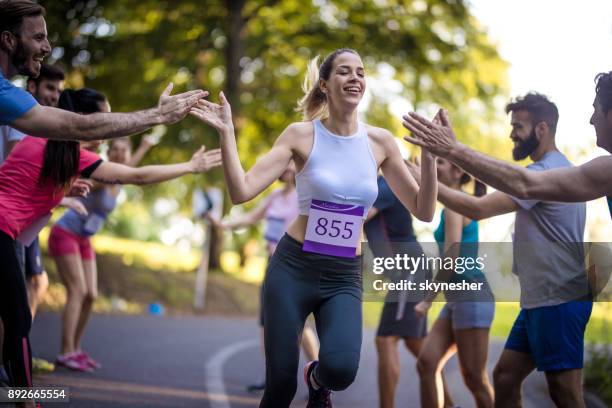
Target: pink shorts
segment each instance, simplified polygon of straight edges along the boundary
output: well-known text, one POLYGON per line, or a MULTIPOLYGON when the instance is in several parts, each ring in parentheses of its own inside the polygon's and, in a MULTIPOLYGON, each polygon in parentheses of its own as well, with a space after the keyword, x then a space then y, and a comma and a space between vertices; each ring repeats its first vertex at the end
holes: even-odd
POLYGON ((48 242, 49 255, 53 257, 58 257, 66 255, 79 254, 83 260, 91 260, 95 259, 95 254, 89 237, 82 237, 66 230, 56 225, 54 225, 51 230, 48 242))

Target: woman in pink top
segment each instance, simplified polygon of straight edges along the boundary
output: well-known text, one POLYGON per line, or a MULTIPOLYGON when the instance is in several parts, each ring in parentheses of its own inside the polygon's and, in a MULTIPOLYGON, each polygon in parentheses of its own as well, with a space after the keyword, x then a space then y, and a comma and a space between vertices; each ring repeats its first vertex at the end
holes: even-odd
MULTIPOLYGON (((204 147, 197 151, 189 162, 169 165, 147 166, 135 168, 115 163, 103 162, 98 155, 80 148, 79 142, 51 140, 27 136, 18 143, 0 169, 0 257, 2 264, 0 271, 0 313, 4 326, 4 347, 3 360, 12 387, 32 387, 29 335, 32 320, 28 303, 24 277, 16 254, 15 241, 19 240, 27 244, 46 223, 52 209, 57 206, 78 177, 91 178, 100 182, 112 184, 147 184, 160 182, 191 173, 202 173, 221 164, 219 149, 204 153, 204 147)), ((61 96, 72 101, 80 93, 98 93, 92 90, 67 90, 61 96)), ((95 101, 97 111, 111 111, 105 97, 102 101, 95 101)), ((74 110, 79 113, 91 113, 93 109, 74 110)))

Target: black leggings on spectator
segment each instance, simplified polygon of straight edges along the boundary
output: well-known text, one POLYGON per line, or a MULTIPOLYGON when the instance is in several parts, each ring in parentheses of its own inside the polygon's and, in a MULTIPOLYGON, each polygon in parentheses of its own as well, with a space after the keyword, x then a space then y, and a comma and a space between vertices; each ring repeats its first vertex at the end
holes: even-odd
POLYGON ((3 352, 3 363, 10 380, 10 385, 16 387, 32 387, 31 366, 31 353, 29 339, 29 335, 32 319, 28 301, 24 274, 16 252, 16 242, 8 235, 0 230, 0 314, 4 327, 3 352))
POLYGON ((344 390, 354 381, 358 368, 362 338, 362 313, 361 258, 345 258, 309 253, 302 250, 302 244, 286 234, 281 240, 269 264, 264 283, 264 333, 266 360, 266 389, 259 408, 280 408, 289 407, 296 391, 301 337, 306 318, 310 313, 314 314, 317 331, 320 341, 319 363, 314 372, 317 383, 332 390, 344 390))

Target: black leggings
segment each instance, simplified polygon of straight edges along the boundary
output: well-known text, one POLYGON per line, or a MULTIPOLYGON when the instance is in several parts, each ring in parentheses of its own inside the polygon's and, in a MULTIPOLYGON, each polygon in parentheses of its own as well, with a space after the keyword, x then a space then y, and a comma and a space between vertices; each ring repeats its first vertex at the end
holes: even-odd
POLYGON ((309 314, 313 312, 320 341, 319 363, 314 372, 316 382, 332 390, 343 390, 353 382, 358 368, 362 338, 362 292, 360 266, 360 257, 350 259, 310 253, 301 250, 302 244, 285 234, 270 261, 264 283, 264 333, 266 360, 266 389, 259 407, 272 408, 289 407, 296 391, 300 340, 305 321, 309 314))
POLYGON ((24 275, 16 251, 16 241, 0 230, 0 314, 4 327, 3 354, 3 363, 9 377, 11 386, 20 387, 32 387, 31 366, 31 353, 29 339, 29 335, 32 319, 28 301, 24 275))

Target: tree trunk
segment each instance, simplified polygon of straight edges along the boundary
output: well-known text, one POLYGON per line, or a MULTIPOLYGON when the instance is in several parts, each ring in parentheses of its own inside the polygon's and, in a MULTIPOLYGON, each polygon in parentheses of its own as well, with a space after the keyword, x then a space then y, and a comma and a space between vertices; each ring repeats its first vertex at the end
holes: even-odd
POLYGON ((227 98, 231 105, 236 129, 238 131, 241 123, 240 116, 240 76, 241 72, 240 61, 244 54, 245 50, 243 34, 243 28, 245 23, 242 15, 245 3, 245 0, 226 0, 227 9, 228 13, 227 18, 227 37, 226 60, 226 76, 225 93, 227 98))

